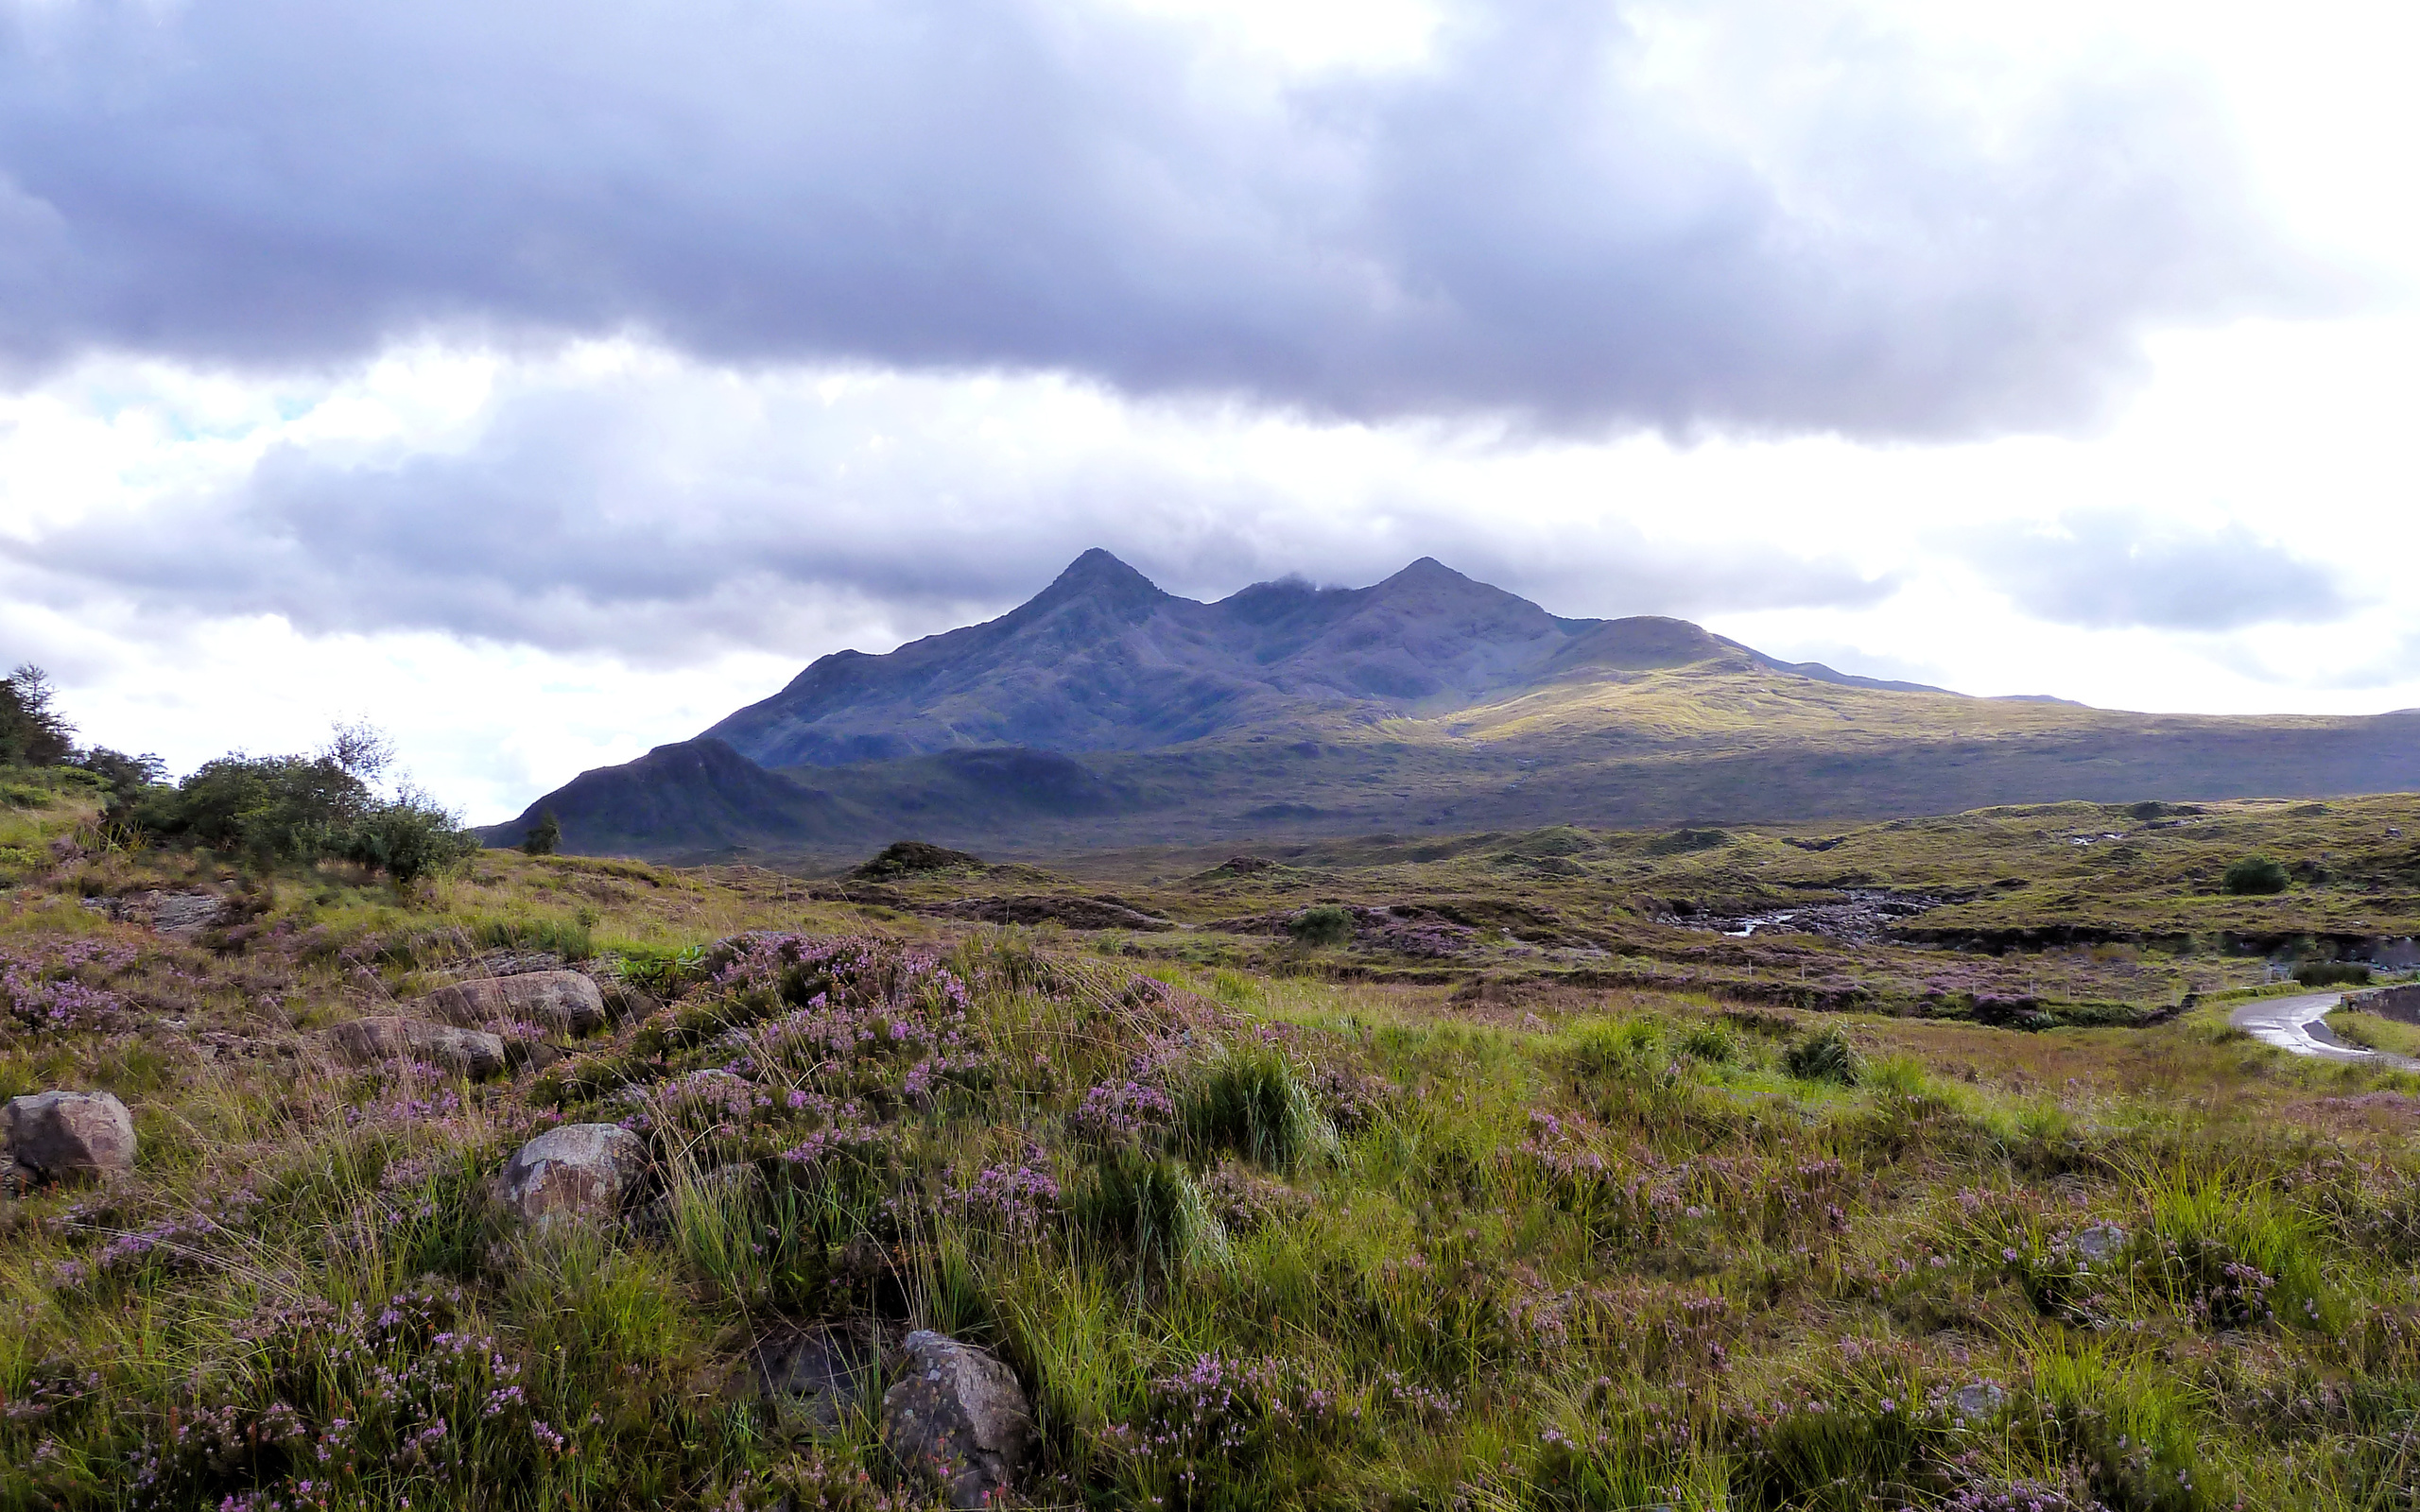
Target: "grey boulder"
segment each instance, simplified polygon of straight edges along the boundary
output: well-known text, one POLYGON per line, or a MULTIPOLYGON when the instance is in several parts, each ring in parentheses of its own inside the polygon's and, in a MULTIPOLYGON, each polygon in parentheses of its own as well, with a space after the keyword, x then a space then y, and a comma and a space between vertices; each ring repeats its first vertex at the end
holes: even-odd
POLYGON ((424 1062, 478 1080, 507 1069, 506 1046, 498 1035, 396 1016, 372 1016, 336 1025, 329 1032, 329 1039, 348 1059, 364 1064, 404 1059, 424 1062))
POLYGON ((113 1094, 52 1091, 12 1098, 0 1110, 0 1137, 5 1137, 9 1160, 28 1180, 49 1182, 102 1177, 131 1169, 136 1152, 136 1136, 128 1109, 113 1094))
POLYGON ((903 1375, 884 1397, 880 1425, 882 1440, 896 1459, 932 1478, 956 1508, 981 1508, 1011 1486, 1031 1446, 1034 1431, 1028 1401, 1013 1372, 992 1353, 930 1331, 917 1331, 905 1339, 903 1375))
POLYGON ((645 1178, 648 1160, 644 1143, 628 1130, 610 1124, 563 1125, 530 1141, 512 1157, 497 1179, 496 1197, 510 1213, 543 1229, 561 1224, 606 1220, 617 1216, 645 1178))
POLYGON ((602 994, 596 981, 578 971, 553 971, 468 981, 438 988, 420 1001, 428 1017, 461 1027, 481 1028, 501 1023, 530 1023, 560 1034, 584 1035, 603 1026, 607 1018, 602 994))

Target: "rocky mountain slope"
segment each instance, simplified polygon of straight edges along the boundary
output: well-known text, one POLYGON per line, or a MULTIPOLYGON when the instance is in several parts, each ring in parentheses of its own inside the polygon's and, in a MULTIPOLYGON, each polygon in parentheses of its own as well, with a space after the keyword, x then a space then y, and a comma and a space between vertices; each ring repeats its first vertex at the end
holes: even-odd
POLYGON ((664 857, 844 853, 903 834, 1033 854, 1088 847, 1396 830, 1888 816, 2015 801, 2324 795, 2420 788, 2420 713, 2357 718, 2226 718, 2124 713, 2040 698, 1987 699, 1783 662, 1670 618, 1566 619, 1425 558, 1368 589, 1322 589, 1295 580, 1258 584, 1210 605, 1169 595, 1107 552, 1093 550, 1011 614, 874 656, 847 651, 821 659, 777 694, 633 763, 586 773, 488 836, 510 844, 547 808, 559 815, 568 849, 664 857))

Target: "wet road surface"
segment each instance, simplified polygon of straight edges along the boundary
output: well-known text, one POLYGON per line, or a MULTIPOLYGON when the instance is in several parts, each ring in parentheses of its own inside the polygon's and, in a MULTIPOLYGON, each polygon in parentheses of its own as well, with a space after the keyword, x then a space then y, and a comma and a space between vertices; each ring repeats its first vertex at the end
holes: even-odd
POLYGON ((2344 993, 2333 991, 2255 1001, 2240 1005, 2230 1014, 2229 1023, 2243 1029, 2261 1041, 2291 1053, 2344 1061, 2371 1061, 2406 1070, 2420 1069, 2420 1063, 2403 1057, 2371 1051, 2344 1041, 2323 1022, 2325 1015, 2343 1004, 2344 993))

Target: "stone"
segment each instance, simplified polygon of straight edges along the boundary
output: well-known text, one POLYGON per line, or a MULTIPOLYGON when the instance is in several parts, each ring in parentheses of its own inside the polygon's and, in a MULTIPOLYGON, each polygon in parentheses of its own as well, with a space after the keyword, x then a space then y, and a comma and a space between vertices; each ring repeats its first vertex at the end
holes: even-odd
POLYGON ((597 983, 582 973, 565 970, 465 981, 441 988, 419 1000, 424 1010, 431 1018, 461 1027, 483 1028, 501 1023, 527 1022, 576 1037, 593 1032, 606 1024, 605 1004, 597 983))
POLYGON ((2098 1264, 2114 1258, 2123 1247, 2128 1237, 2125 1229, 2117 1225, 2104 1223, 2089 1227, 2075 1234, 2075 1247, 2078 1254, 2089 1263, 2098 1264))
POLYGON ((750 1351, 746 1369, 750 1386, 774 1408, 781 1426, 813 1435, 836 1435, 869 1402, 878 1383, 878 1349, 871 1337, 840 1328, 820 1325, 777 1327, 761 1337, 750 1351))
POLYGON ((498 1035, 396 1016, 372 1016, 336 1025, 328 1031, 328 1038, 346 1057, 360 1065, 402 1059, 424 1062, 477 1080, 505 1071, 508 1062, 505 1043, 498 1035))
POLYGON ((154 890, 132 894, 119 900, 112 911, 114 917, 148 927, 156 933, 174 938, 193 939, 221 920, 226 911, 226 901, 217 894, 206 891, 172 892, 154 890))
POLYGON ((1028 1400, 1013 1372, 992 1353, 930 1331, 917 1331, 904 1340, 901 1377, 883 1398, 880 1427, 882 1440, 896 1459, 932 1478, 956 1508, 980 1508, 1011 1486, 1031 1445, 1035 1431, 1028 1400))
POLYGON ((5 1139, 9 1158, 24 1181, 51 1182, 101 1178, 132 1169, 138 1142, 128 1108, 113 1095, 104 1092, 83 1093, 57 1090, 12 1098, 0 1110, 0 1139, 5 1139))
POLYGON ((1973 1383, 1959 1389, 1953 1396, 1952 1404, 1962 1418, 1976 1419, 1987 1418, 1996 1414, 2007 1401, 2007 1392, 1999 1385, 1988 1381, 1973 1383))
POLYGON ((624 982, 616 982, 600 988, 609 1020, 615 1023, 642 1021, 662 1010, 665 1005, 655 997, 624 982))
POLYGON ((507 1062, 516 1071, 539 1072, 567 1057, 572 1053, 563 1047, 543 1040, 518 1038, 503 1041, 507 1062))
POLYGON ((504 1208, 541 1229, 564 1223, 609 1220, 617 1217, 644 1179, 648 1161, 645 1143, 628 1130, 610 1124, 562 1125, 528 1142, 510 1159, 498 1179, 496 1195, 504 1208))

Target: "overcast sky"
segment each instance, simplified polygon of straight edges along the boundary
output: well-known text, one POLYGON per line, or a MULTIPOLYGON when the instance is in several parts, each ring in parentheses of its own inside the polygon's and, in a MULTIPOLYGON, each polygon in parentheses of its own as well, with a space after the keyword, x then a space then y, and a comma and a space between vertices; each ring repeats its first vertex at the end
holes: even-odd
POLYGON ((415 777, 477 821, 502 817, 580 770, 689 735, 835 648, 876 649, 1007 610, 1093 544, 1200 598, 1287 573, 1361 585, 1426 554, 1567 614, 1680 613, 1777 655, 1984 693, 2046 693, 2138 710, 2368 712, 2420 705, 2415 481, 2420 23, 2400 6, 2041 3, 2019 9, 1789 0, 1675 4, 1222 0, 694 0, 683 6, 288 0, 0 0, 0 659, 46 665, 89 739, 192 765, 224 749, 307 747, 335 716, 369 715, 398 735, 415 777))

